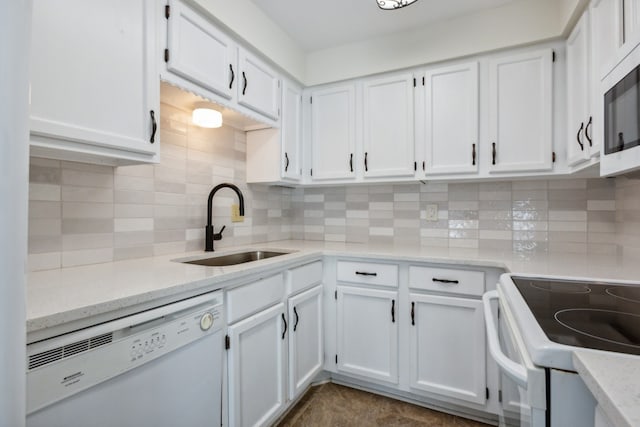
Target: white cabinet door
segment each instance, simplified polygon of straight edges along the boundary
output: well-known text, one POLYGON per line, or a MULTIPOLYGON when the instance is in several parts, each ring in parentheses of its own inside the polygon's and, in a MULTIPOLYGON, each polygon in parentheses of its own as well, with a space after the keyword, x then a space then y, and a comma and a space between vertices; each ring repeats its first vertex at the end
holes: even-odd
POLYGON ((485 330, 482 305, 481 301, 461 298, 418 294, 410 294, 411 311, 410 354, 411 387, 415 389, 451 397, 484 405, 486 398, 485 330))
POLYGON ((288 317, 290 321, 289 344, 289 397, 292 401, 308 386, 316 375, 321 371, 324 362, 323 349, 322 294, 322 284, 289 299, 288 304, 288 317))
POLYGON ((393 177, 414 176, 415 172, 414 104, 414 79, 412 74, 404 74, 367 80, 363 84, 364 141, 363 148, 364 156, 363 163, 364 177, 393 177))
POLYGON ((613 68, 617 50, 619 49, 622 43, 622 31, 620 18, 622 14, 621 8, 622 4, 620 0, 592 0, 589 6, 590 17, 591 21, 591 41, 592 47, 591 51, 593 68, 592 72, 597 81, 602 80, 609 71, 613 68))
POLYGON ((567 80, 568 124, 567 147, 567 161, 569 166, 575 165, 589 158, 590 150, 590 144, 593 120, 590 114, 590 89, 589 70, 590 66, 589 55, 589 15, 587 10, 581 18, 567 40, 567 80))
POLYGON ((340 179, 355 179, 355 91, 354 83, 340 86, 316 90, 311 92, 311 134, 312 180, 340 179))
POLYGON ((236 65, 237 46, 227 35, 218 29, 198 13, 184 4, 180 1, 170 0, 169 3, 171 12, 168 21, 168 52, 165 52, 165 60, 169 71, 221 96, 226 99, 232 99, 239 80, 238 71, 236 65))
MULTIPOLYGON (((55 149, 62 140, 75 144, 68 149, 90 154, 92 148, 99 147, 149 155, 147 162, 159 151, 159 86, 156 62, 156 2, 149 0, 132 2, 127 0, 92 2, 77 0, 56 1, 36 0, 33 4, 32 43, 30 64, 31 104, 30 128, 32 136, 32 145, 55 149)), ((111 151, 109 155, 117 159, 118 153, 111 151)))
POLYGON ((484 149, 489 161, 489 172, 519 172, 544 171, 552 169, 552 117, 553 113, 552 94, 552 49, 545 49, 517 55, 495 58, 490 61, 489 114, 489 130, 490 138, 488 146, 484 149))
POLYGON ((393 291, 366 289, 342 286, 338 286, 337 315, 337 345, 338 371, 357 375, 394 384, 398 384, 398 293, 393 291))
POLYGON ((286 402, 285 390, 286 354, 285 308, 283 302, 274 306, 229 327, 230 346, 228 354, 229 398, 229 426, 260 426, 269 425, 280 413, 286 402))
POLYGON ((628 44, 632 47, 636 45, 640 37, 640 0, 623 0, 623 27, 624 31, 623 36, 623 43, 628 44))
POLYGON ((474 173, 478 171, 478 136, 479 130, 478 119, 479 115, 478 102, 478 62, 471 62, 463 64, 433 69, 426 71, 424 90, 425 108, 425 150, 426 174, 474 173))
POLYGON ((261 60, 243 49, 239 49, 238 102, 243 105, 259 113, 276 120, 278 119, 280 112, 280 82, 278 74, 261 60))
POLYGON ((300 88, 286 81, 283 85, 281 133, 282 153, 281 155, 282 175, 285 178, 299 181, 302 176, 301 150, 302 136, 302 92, 300 88))

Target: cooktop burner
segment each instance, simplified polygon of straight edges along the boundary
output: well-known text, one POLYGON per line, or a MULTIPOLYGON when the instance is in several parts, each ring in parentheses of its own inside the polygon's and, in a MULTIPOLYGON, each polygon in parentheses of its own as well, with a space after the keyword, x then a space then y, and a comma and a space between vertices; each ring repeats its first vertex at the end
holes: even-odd
POLYGON ((640 355, 640 286, 536 278, 511 277, 541 327, 551 341, 573 346, 640 355))

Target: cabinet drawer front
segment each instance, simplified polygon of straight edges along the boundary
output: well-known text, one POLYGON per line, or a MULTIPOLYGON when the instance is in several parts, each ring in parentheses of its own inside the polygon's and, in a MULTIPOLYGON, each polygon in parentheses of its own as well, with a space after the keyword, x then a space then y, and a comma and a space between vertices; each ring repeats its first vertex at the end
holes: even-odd
POLYGON ((322 282, 323 267, 321 261, 317 261, 300 267, 289 270, 288 274, 289 282, 289 294, 295 294, 316 284, 322 282))
POLYGON ((484 272, 441 268, 410 266, 409 271, 409 285, 411 288, 442 292, 481 296, 484 292, 485 285, 484 272))
POLYGON ((398 266, 391 264, 384 264, 361 262, 355 262, 339 261, 337 264, 337 280, 340 282, 347 282, 398 287, 398 266))
POLYGON ((227 292, 227 310, 228 323, 233 323, 241 319, 257 312, 278 302, 282 301, 285 290, 283 276, 282 274, 279 274, 233 289, 227 292))

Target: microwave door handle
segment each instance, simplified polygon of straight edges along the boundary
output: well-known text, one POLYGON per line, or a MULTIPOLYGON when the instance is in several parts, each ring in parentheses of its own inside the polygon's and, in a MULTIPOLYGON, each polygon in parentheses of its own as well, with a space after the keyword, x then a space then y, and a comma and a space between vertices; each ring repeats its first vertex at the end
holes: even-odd
POLYGON ((490 353, 492 357, 504 373, 522 387, 527 389, 528 378, 527 369, 523 366, 509 359, 503 352, 500 345, 497 329, 492 313, 491 301, 499 299, 498 291, 496 290, 484 293, 482 298, 484 309, 485 324, 487 333, 487 337, 490 353))

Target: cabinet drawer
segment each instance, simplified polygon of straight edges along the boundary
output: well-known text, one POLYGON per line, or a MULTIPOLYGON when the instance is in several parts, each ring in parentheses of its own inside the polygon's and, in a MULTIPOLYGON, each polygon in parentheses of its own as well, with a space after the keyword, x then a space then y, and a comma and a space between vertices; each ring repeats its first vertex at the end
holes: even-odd
POLYGON ((409 271, 409 288, 443 292, 481 296, 484 292, 485 285, 484 272, 441 268, 410 266, 409 271))
POLYGON ((229 324, 255 313, 276 303, 282 301, 285 290, 283 276, 281 273, 273 276, 227 291, 227 305, 226 309, 227 315, 227 320, 229 324))
POLYGON ((368 284, 398 287, 398 266, 391 264, 385 264, 361 262, 338 261, 337 266, 337 280, 340 282, 346 282, 368 284))
POLYGON ((288 271, 289 286, 288 293, 293 294, 297 293, 314 285, 322 282, 323 267, 321 261, 311 263, 301 266, 288 271))

